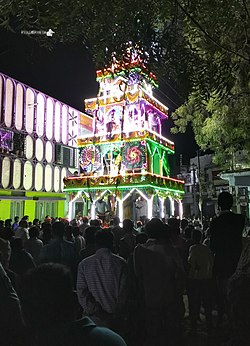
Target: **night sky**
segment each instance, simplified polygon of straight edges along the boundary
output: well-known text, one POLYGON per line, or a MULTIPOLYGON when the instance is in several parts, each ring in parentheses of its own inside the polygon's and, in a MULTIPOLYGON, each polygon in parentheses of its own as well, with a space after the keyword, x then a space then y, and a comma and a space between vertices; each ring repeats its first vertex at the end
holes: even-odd
MULTIPOLYGON (((95 80, 95 66, 89 53, 82 44, 78 43, 65 45, 61 44, 57 44, 52 51, 42 47, 34 40, 24 35, 19 35, 1 30, 0 33, 0 72, 1 72, 59 100, 77 109, 83 111, 83 99, 88 98, 95 97, 98 90, 98 85, 95 80)), ((172 120, 169 120, 164 122, 164 132, 165 136, 174 141, 176 146, 176 156, 175 161, 179 163, 179 155, 182 154, 184 164, 188 163, 189 158, 195 156, 197 148, 192 131, 190 127, 185 134, 173 135, 169 134, 169 128, 173 126, 172 120)), ((156 96, 173 111, 177 105, 181 105, 180 97, 164 81, 160 81, 160 91, 158 91, 156 96)))

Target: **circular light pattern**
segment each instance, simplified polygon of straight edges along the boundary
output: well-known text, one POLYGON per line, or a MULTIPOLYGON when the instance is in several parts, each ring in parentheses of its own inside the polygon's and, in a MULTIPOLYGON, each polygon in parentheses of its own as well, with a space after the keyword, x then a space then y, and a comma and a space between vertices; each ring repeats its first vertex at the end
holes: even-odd
POLYGON ((84 148, 83 148, 81 152, 80 153, 79 163, 82 170, 88 172, 92 172, 98 170, 101 165, 101 155, 99 147, 88 146, 84 148))
POLYGON ((122 163, 123 169, 128 170, 140 169, 145 168, 146 162, 146 155, 145 142, 144 141, 136 142, 126 142, 123 148, 123 158, 122 163))
POLYGON ((140 162, 142 153, 141 152, 137 147, 132 147, 127 150, 126 156, 125 156, 129 163, 134 164, 138 163, 140 162))

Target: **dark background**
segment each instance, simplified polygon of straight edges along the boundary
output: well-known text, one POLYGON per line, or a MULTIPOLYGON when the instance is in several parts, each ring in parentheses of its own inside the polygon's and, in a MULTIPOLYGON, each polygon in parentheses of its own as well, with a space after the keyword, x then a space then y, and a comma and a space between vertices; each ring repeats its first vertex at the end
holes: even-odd
MULTIPOLYGON (((55 45, 53 50, 50 51, 43 47, 39 46, 38 42, 22 34, 15 34, 1 30, 0 33, 0 72, 18 80, 83 112, 85 98, 95 97, 98 91, 98 85, 95 80, 95 65, 89 53, 81 43, 77 43, 65 45, 59 43, 55 45)), ((184 164, 188 163, 190 157, 194 157, 198 148, 195 142, 193 132, 189 126, 185 134, 171 135, 170 128, 174 125, 170 117, 163 125, 163 132, 166 137, 174 141, 176 148, 175 163, 178 167, 180 160, 180 154, 182 154, 182 160, 184 164)), ((159 90, 156 91, 155 95, 162 102, 169 107, 170 113, 176 109, 184 101, 177 92, 167 81, 159 78, 159 90)))

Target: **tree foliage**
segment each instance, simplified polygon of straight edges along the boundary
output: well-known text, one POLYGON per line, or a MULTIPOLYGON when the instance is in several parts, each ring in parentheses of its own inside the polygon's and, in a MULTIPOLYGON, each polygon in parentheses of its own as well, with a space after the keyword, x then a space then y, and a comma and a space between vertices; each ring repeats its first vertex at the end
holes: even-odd
POLYGON ((209 148, 215 150, 215 160, 222 162, 238 148, 250 148, 250 78, 250 9, 247 0, 118 0, 114 1, 92 0, 54 0, 50 1, 22 0, 0 0, 0 26, 18 33, 22 30, 54 30, 55 34, 49 38, 44 35, 34 35, 30 37, 39 40, 41 44, 53 50, 53 45, 58 42, 67 43, 80 40, 86 48, 88 47, 98 67, 102 67, 110 61, 112 52, 116 52, 118 59, 122 54, 125 43, 129 41, 140 44, 149 54, 150 67, 161 78, 168 78, 186 101, 173 115, 175 126, 172 132, 185 132, 187 126, 190 122, 194 130, 196 141, 201 148, 209 148))

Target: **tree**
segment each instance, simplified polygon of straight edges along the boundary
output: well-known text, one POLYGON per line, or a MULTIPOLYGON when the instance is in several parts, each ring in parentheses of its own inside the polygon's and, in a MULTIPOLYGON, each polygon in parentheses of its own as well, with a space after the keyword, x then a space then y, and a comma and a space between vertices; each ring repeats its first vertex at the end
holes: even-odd
POLYGON ((249 67, 250 63, 250 9, 246 0, 143 0, 119 0, 113 1, 91 0, 54 0, 50 1, 20 0, 1 0, 0 5, 0 26, 18 33, 22 30, 47 30, 51 28, 55 33, 50 39, 44 35, 31 35, 51 50, 56 42, 67 43, 80 40, 86 48, 88 47, 98 67, 102 67, 110 62, 112 52, 116 52, 118 59, 122 55, 126 42, 131 41, 138 44, 148 52, 149 67, 161 78, 167 79, 186 101, 173 115, 175 126, 172 132, 184 132, 188 124, 192 125, 198 145, 202 148, 214 149, 216 162, 226 162, 238 148, 248 149, 250 145, 250 119, 249 115, 250 101, 249 67))

